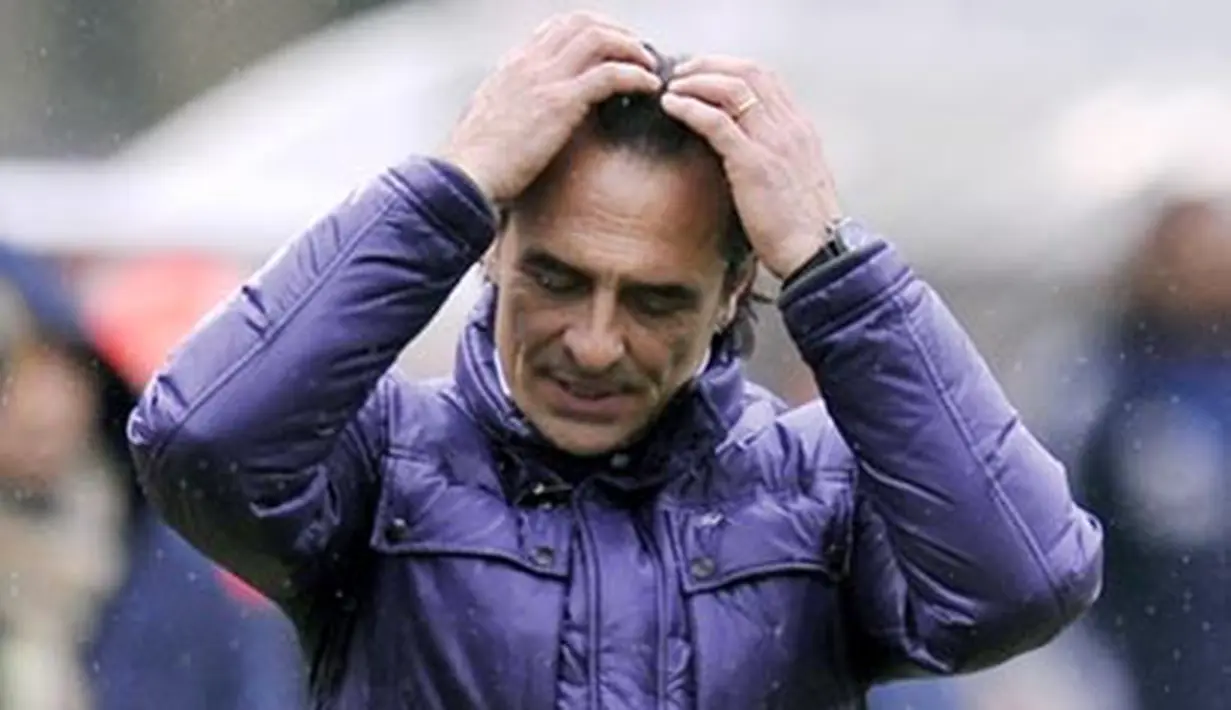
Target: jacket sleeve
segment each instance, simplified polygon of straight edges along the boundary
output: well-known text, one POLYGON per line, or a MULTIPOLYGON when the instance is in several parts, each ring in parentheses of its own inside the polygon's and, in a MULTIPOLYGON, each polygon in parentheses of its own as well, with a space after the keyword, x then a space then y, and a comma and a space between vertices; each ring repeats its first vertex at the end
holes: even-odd
POLYGON ((856 461, 849 572, 844 591, 853 611, 868 682, 898 675, 963 673, 991 666, 1047 642, 1092 605, 1099 592, 1102 574, 1102 532, 1096 520, 1074 504, 1063 467, 1027 431, 963 329, 932 289, 915 275, 889 244, 856 223, 847 227, 860 248, 792 279, 779 300, 787 327, 814 375, 835 424, 856 461))
POLYGON ((128 436, 143 488, 163 517, 195 546, 273 599, 284 600, 313 583, 320 573, 344 557, 347 545, 368 526, 377 483, 386 407, 395 384, 388 372, 401 350, 427 323, 494 236, 494 216, 480 192, 457 170, 436 161, 414 160, 387 171, 293 241, 195 329, 146 389, 129 421, 128 436))

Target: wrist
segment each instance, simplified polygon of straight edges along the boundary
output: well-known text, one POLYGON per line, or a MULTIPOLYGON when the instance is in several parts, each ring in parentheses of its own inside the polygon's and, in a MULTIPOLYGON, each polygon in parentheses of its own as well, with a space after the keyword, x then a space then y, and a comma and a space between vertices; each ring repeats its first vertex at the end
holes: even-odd
POLYGON ((852 218, 839 216, 827 221, 819 235, 813 234, 795 241, 799 246, 790 249, 791 258, 785 262, 785 267, 781 271, 771 268, 769 269, 785 283, 793 281, 801 273, 821 264, 832 260, 850 250, 839 232, 845 225, 853 221, 852 218))
POLYGON ((411 186, 411 199, 422 208, 430 211, 449 235, 464 242, 470 251, 479 254, 487 249, 498 228, 498 216, 485 196, 471 178, 453 163, 437 157, 430 157, 422 163, 415 163, 412 172, 402 171, 403 182, 411 186))
POLYGON ((774 255, 772 261, 768 259, 762 259, 765 266, 778 280, 785 280, 795 273, 812 259, 815 254, 825 246, 827 240, 823 234, 813 234, 811 235, 802 235, 781 245, 774 255))
POLYGON ((483 194, 489 203, 495 204, 497 199, 492 182, 486 175, 482 167, 482 161, 471 153, 459 147, 450 147, 442 151, 438 157, 441 161, 446 162, 467 178, 477 190, 483 194))
POLYGON ((460 155, 446 152, 439 155, 437 160, 445 164, 461 179, 465 181, 481 199, 494 218, 498 219, 500 202, 495 198, 492 187, 484 177, 481 171, 472 166, 472 162, 460 155))

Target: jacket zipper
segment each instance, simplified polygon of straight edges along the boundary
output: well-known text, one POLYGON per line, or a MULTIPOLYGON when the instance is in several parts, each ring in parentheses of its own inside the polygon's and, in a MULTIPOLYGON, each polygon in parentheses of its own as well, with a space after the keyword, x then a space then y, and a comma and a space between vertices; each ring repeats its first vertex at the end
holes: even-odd
POLYGON ((585 487, 584 482, 577 490, 572 500, 574 512, 577 517, 580 537, 584 552, 587 589, 587 603, 589 607, 588 641, 589 649, 587 664, 588 665, 590 706, 592 710, 601 710, 601 698, 599 682, 599 670, 600 588, 599 571, 597 561, 597 546, 584 511, 584 505, 582 492, 585 487))
POLYGON ((654 563, 657 620, 656 627, 657 655, 655 693, 656 697, 655 706, 658 710, 666 710, 668 688, 669 658, 670 604, 671 600, 667 583, 670 564, 664 554, 657 535, 659 527, 658 521, 666 519, 665 513, 661 516, 655 507, 651 507, 649 528, 646 532, 654 563))

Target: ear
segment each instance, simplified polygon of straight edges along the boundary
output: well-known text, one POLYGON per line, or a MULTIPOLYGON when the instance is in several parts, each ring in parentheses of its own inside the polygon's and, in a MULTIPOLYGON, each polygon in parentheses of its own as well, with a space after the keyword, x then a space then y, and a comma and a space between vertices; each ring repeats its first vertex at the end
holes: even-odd
POLYGON ((506 234, 510 228, 507 211, 502 211, 495 237, 487 250, 480 259, 485 279, 490 283, 498 283, 501 264, 501 255, 506 234))
POLYGON ((498 262, 498 251, 499 237, 491 245, 483 255, 480 260, 484 278, 490 283, 496 282, 499 265, 498 262))
POLYGON ((500 207, 498 214, 498 219, 495 235, 488 249, 481 258, 482 267, 485 279, 491 284, 499 284, 503 275, 503 270, 516 264, 519 240, 518 234, 518 221, 512 209, 508 207, 500 207))
POLYGON ((731 325, 737 314, 739 305, 753 286, 757 272, 757 262, 755 258, 749 257, 730 278, 722 306, 719 310, 718 321, 715 325, 715 332, 721 332, 731 325))

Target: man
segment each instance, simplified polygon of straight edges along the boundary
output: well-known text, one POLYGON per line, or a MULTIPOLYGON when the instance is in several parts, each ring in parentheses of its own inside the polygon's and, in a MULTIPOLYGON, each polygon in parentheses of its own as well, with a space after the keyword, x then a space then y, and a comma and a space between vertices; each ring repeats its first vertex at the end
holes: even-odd
POLYGON ((1124 660, 1141 709, 1213 710, 1226 707, 1231 688, 1227 653, 1231 619, 1231 475, 1231 368, 1226 357, 1231 350, 1231 227, 1217 205, 1200 200, 1178 200, 1165 206, 1128 266, 1117 334, 1107 348, 1114 380, 1110 400, 1089 438, 1080 470, 1087 503, 1113 523, 1107 529, 1107 565, 1120 581, 1090 618, 1124 660))
POLYGON ((141 498, 135 484, 123 428, 136 399, 133 391, 95 349, 56 270, 44 261, 0 245, 0 366, 3 372, 3 405, 0 409, 0 645, 0 710, 140 710, 172 707, 184 710, 285 709, 300 701, 300 675, 282 661, 291 649, 277 649, 268 623, 230 597, 209 562, 160 522, 141 498))
POLYGON ((168 519, 203 549, 283 605, 295 619, 310 655, 316 708, 857 708, 868 685, 912 672, 955 673, 992 664, 1045 642, 1090 605, 1100 584, 1100 532, 1070 498, 1062 470, 1022 427, 956 322, 888 245, 841 215, 813 130, 775 77, 740 60, 702 56, 677 65, 660 59, 628 29, 594 15, 572 14, 550 20, 482 85, 440 159, 411 159, 356 195, 291 245, 185 343, 143 398, 130 422, 130 438, 149 491, 168 519), (788 282, 780 304, 798 345, 814 369, 834 417, 818 402, 789 412, 741 376, 749 286, 757 261, 788 282), (460 342, 456 374, 444 383, 409 384, 388 372, 391 362, 488 247, 491 287, 460 342))

